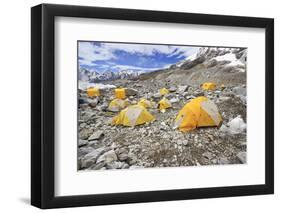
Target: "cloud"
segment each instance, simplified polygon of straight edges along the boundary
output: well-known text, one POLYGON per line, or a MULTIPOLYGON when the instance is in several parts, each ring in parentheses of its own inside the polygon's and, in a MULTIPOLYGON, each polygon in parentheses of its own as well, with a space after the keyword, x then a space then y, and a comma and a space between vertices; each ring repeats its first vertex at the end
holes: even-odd
POLYGON ((164 45, 141 44, 123 43, 89 42, 79 42, 78 45, 79 66, 83 66, 88 68, 100 70, 106 70, 110 69, 115 70, 125 69, 142 70, 154 70, 166 68, 168 66, 181 60, 185 59, 198 51, 199 47, 182 46, 164 45))
POLYGON ((169 57, 176 56, 177 58, 184 57, 186 58, 193 54, 197 53, 200 47, 196 47, 184 46, 175 46, 175 50, 176 49, 173 53, 169 55, 169 57))
POLYGON ((117 43, 110 43, 88 42, 79 42, 79 57, 83 58, 84 61, 92 62, 92 61, 113 59, 117 57, 114 53, 117 51, 124 51, 131 54, 137 54, 141 55, 150 56, 157 54, 164 54, 170 56, 180 55, 183 56, 188 56, 199 49, 196 47, 182 46, 160 45, 139 44, 117 43))
POLYGON ((118 70, 138 70, 143 71, 143 70, 147 71, 151 71, 155 70, 162 69, 162 67, 151 68, 147 68, 135 66, 127 65, 115 65, 111 67, 118 70))
POLYGON ((116 57, 110 49, 104 48, 100 46, 96 45, 95 46, 93 42, 79 42, 78 51, 79 58, 81 58, 80 61, 84 64, 90 64, 95 62, 93 61, 103 60, 107 60, 112 59, 116 57))

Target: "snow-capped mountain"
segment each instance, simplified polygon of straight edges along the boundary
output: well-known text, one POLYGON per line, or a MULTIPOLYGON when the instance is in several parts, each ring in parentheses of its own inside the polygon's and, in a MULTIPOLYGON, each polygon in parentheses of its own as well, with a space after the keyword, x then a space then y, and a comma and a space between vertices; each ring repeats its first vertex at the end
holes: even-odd
POLYGON ((184 60, 178 63, 177 62, 177 67, 188 69, 200 63, 204 63, 205 64, 209 67, 214 66, 219 64, 234 67, 239 65, 242 72, 243 67, 245 71, 246 59, 246 49, 242 48, 231 48, 211 47, 203 47, 205 48, 200 48, 198 52, 188 57, 184 60))
POLYGON ((142 71, 138 70, 127 69, 116 71, 110 71, 98 72, 94 70, 89 70, 82 68, 79 71, 79 81, 86 81, 90 83, 95 83, 110 80, 139 78, 141 79, 146 78, 169 79, 174 82, 177 78, 180 81, 184 80, 188 82, 194 82, 199 83, 203 81, 210 80, 227 83, 228 82, 236 81, 240 83, 244 83, 246 71, 247 49, 245 48, 232 48, 210 47, 201 47, 195 54, 191 55, 185 59, 160 70, 149 71, 143 70, 142 71))
POLYGON ((247 48, 232 48, 210 47, 201 47, 195 54, 191 55, 185 59, 176 63, 171 65, 169 68, 161 70, 154 72, 141 74, 139 78, 143 79, 154 78, 158 80, 164 80, 164 79, 175 82, 184 83, 190 83, 199 84, 206 81, 212 81, 225 84, 230 83, 230 84, 237 83, 242 84, 246 83, 246 76, 247 48))
POLYGON ((79 80, 83 81, 96 82, 104 81, 108 80, 125 79, 129 79, 134 78, 138 76, 144 72, 144 71, 135 70, 131 70, 127 69, 127 70, 114 71, 109 71, 99 72, 92 70, 91 71, 84 68, 80 68, 79 73, 79 80))

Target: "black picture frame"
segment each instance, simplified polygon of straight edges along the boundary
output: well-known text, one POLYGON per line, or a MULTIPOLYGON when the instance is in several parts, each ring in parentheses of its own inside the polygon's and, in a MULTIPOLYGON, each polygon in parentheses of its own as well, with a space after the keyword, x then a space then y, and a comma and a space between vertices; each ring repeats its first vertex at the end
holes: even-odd
POLYGON ((44 209, 51 208, 69 207, 114 204, 148 202, 176 200, 206 198, 268 194, 274 193, 274 19, 265 18, 214 15, 172 12, 108 8, 96 7, 74 6, 46 4, 42 4, 31 8, 31 124, 31 204, 44 209), (154 22, 191 24, 261 28, 265 29, 266 35, 265 62, 266 107, 265 112, 266 116, 265 153, 265 184, 259 185, 231 186, 208 188, 186 189, 121 193, 64 196, 56 197, 54 194, 55 185, 54 156, 55 142, 54 138, 55 126, 55 107, 54 62, 55 58, 54 35, 54 21, 57 16, 69 17, 92 18, 154 22))

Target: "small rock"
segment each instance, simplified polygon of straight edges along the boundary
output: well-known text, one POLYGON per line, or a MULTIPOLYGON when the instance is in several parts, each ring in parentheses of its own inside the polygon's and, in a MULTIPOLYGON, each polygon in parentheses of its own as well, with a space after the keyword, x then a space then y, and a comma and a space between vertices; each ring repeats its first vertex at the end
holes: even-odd
POLYGON ((247 147, 247 143, 245 142, 243 142, 239 144, 240 148, 244 151, 246 151, 247 147))
POLYGON ((177 88, 174 86, 170 87, 169 90, 170 92, 174 92, 177 91, 177 88))
POLYGON ((184 143, 180 140, 178 140, 177 143, 179 145, 183 144, 184 143))
POLYGON ((118 158, 120 161, 124 161, 128 159, 128 154, 127 153, 123 153, 119 155, 118 154, 118 158))
POLYGON ((202 92, 196 92, 193 94, 197 97, 202 96, 204 96, 204 92, 200 91, 202 92))
POLYGON ((145 168, 142 166, 133 165, 128 168, 130 169, 134 169, 145 168))
POLYGON ((155 99, 159 99, 163 96, 159 93, 155 93, 152 97, 155 99))
POLYGON ((129 165, 131 165, 136 164, 137 160, 137 158, 133 153, 129 153, 128 156, 127 163, 128 161, 129 165))
POLYGON ((225 164, 229 164, 230 162, 226 157, 222 157, 224 158, 220 158, 218 161, 218 164, 222 164, 221 165, 225 164))
POLYGON ((103 131, 100 130, 95 132, 88 138, 89 141, 101 139, 100 138, 104 135, 103 131))
POLYGON ((126 163, 124 163, 121 168, 122 169, 128 169, 130 166, 126 163))
POLYGON ((231 98, 226 96, 221 96, 219 99, 219 101, 223 101, 221 102, 227 101, 231 98))
POLYGON ((138 91, 134 89, 128 88, 126 88, 125 91, 126 95, 129 96, 134 96, 138 94, 138 91))
POLYGON ((93 99, 88 99, 88 102, 91 107, 96 107, 97 103, 98 105, 99 99, 97 98, 93 99))
POLYGON ((105 162, 101 162, 99 163, 94 165, 90 167, 90 169, 97 170, 99 170, 105 166, 107 164, 105 162))
POLYGON ((93 140, 89 142, 88 145, 90 147, 96 148, 95 147, 99 141, 97 140, 93 140))
POLYGON ((100 111, 100 112, 108 110, 107 109, 107 104, 104 104, 96 106, 96 109, 100 111))
POLYGON ((78 126, 82 129, 84 128, 88 125, 86 123, 82 123, 78 126))
POLYGON ((82 140, 88 139, 88 138, 93 132, 91 129, 85 128, 83 129, 79 132, 79 139, 83 139, 82 140))
POLYGON ((119 155, 123 153, 127 153, 128 152, 126 148, 122 147, 122 148, 116 150, 115 152, 119 155))
POLYGON ((237 95, 246 96, 246 88, 241 87, 237 86, 239 87, 235 87, 231 90, 237 95))
POLYGON ((196 97, 192 95, 191 96, 188 95, 184 97, 188 100, 190 100, 196 97))
MULTIPOLYGON (((83 160, 85 161, 90 160, 95 162, 98 157, 104 152, 106 151, 106 148, 104 147, 100 147, 100 148, 92 150, 92 151, 85 155, 83 160)), ((87 147, 90 148, 92 147, 87 147)))
POLYGON ((238 158, 239 162, 244 163, 242 164, 246 163, 246 159, 247 155, 246 152, 239 152, 237 155, 237 160, 238 158))
POLYGON ((183 143, 183 145, 186 145, 184 146, 188 145, 188 141, 186 140, 184 140, 183 143))
POLYGON ((83 140, 79 139, 78 143, 78 147, 80 147, 84 146, 88 144, 88 141, 87 140, 83 140))
POLYGON ((210 160, 211 158, 212 160, 212 154, 209 152, 205 152, 204 154, 203 152, 203 157, 205 157, 205 158, 210 160))
POLYGON ((93 151, 94 149, 91 147, 80 147, 78 150, 78 157, 84 156, 85 155, 93 151))
POLYGON ((91 118, 92 120, 92 118, 95 114, 95 113, 87 111, 86 111, 84 115, 83 114, 82 119, 86 122, 90 120, 91 118))
POLYGON ((178 86, 177 93, 182 94, 188 90, 188 86, 186 85, 180 85, 182 86, 178 86))

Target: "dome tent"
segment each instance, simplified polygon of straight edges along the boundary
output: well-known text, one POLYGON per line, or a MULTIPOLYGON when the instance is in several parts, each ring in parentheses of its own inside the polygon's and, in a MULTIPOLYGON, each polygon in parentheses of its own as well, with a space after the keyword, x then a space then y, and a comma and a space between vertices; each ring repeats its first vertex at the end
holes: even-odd
POLYGON ((206 82, 202 84, 201 87, 203 90, 215 90, 217 86, 215 83, 210 82, 206 82))
POLYGON ((159 101, 158 104, 158 109, 162 112, 166 112, 164 111, 168 108, 171 108, 172 106, 172 105, 169 100, 164 97, 164 98, 159 101))
POLYGON ((148 100, 144 98, 141 98, 139 102, 138 101, 138 105, 140 105, 146 108, 151 108, 152 106, 152 105, 151 101, 148 100))
POLYGON ((159 91, 160 94, 163 95, 169 94, 169 90, 165 88, 161 88, 159 91))
POLYGON ((119 88, 115 89, 115 98, 118 99, 125 99, 126 97, 126 95, 125 88, 119 88))
POLYGON ((123 109, 129 105, 129 102, 127 100, 117 99, 113 99, 110 103, 108 107, 109 112, 110 111, 117 112, 123 109))
POLYGON ((93 97, 100 96, 100 93, 99 88, 95 87, 91 87, 87 89, 87 94, 89 97, 93 97))
POLYGON ((175 120, 175 128, 179 128, 179 130, 184 132, 192 130, 198 127, 216 126, 220 126, 222 122, 222 118, 215 103, 207 98, 202 96, 193 99, 182 108, 179 112, 175 120))
POLYGON ((146 109, 145 107, 138 105, 132 105, 130 106, 129 106, 123 110, 116 116, 112 119, 112 125, 135 126, 150 122, 154 120, 155 120, 154 116, 149 113, 146 109))

